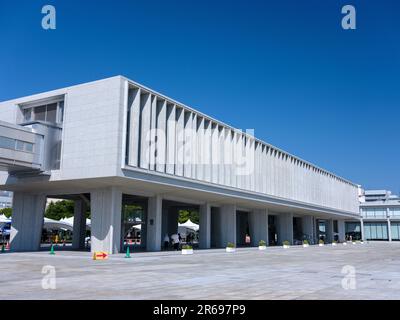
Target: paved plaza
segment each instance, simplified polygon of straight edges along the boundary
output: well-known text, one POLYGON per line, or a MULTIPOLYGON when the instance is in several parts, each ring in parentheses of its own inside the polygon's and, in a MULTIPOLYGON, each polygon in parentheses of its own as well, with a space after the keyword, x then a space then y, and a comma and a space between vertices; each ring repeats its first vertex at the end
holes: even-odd
POLYGON ((198 250, 192 255, 182 255, 178 252, 133 253, 131 259, 125 259, 123 254, 111 256, 107 261, 93 261, 89 252, 58 252, 53 256, 46 252, 18 253, 0 253, 0 299, 179 299, 400 299, 400 243, 365 243, 322 247, 312 246, 305 248, 298 246, 287 249, 280 247, 270 247, 261 252, 256 248, 242 248, 233 253, 227 253, 223 250, 198 250), (48 275, 42 273, 42 268, 47 265, 54 266, 56 274, 56 289, 42 289, 42 279, 48 275), (352 270, 356 271, 354 278, 352 270))

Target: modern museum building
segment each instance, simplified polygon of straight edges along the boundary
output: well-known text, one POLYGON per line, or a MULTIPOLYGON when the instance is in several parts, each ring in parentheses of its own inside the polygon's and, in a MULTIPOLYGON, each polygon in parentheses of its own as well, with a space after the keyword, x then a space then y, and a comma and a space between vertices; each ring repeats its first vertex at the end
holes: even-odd
POLYGON ((45 206, 48 198, 74 200, 74 218, 72 247, 77 250, 85 247, 86 215, 90 210, 91 227, 90 250, 112 253, 123 252, 127 244, 126 235, 133 225, 140 226, 140 241, 135 243, 140 250, 155 251, 161 250, 164 236, 177 232, 179 211, 184 210, 197 211, 199 216, 198 248, 224 248, 229 241, 237 246, 257 246, 261 239, 269 245, 276 245, 286 241, 295 244, 304 240, 314 243, 323 237, 326 242, 344 241, 346 221, 360 221, 358 185, 339 176, 256 138, 251 130, 239 130, 122 76, 105 79, 20 98, 0 103, 0 190, 13 191, 13 206, 10 242, 12 251, 31 251, 40 249, 45 206))

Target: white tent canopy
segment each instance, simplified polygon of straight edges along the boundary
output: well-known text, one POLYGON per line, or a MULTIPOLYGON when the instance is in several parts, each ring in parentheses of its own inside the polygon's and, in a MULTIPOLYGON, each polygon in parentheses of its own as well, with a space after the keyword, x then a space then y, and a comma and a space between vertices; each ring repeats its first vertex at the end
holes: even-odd
POLYGON ((178 223, 178 227, 182 227, 193 230, 194 231, 198 231, 199 229, 199 225, 195 223, 193 223, 189 218, 185 223, 179 224, 181 223, 178 223))
MULTIPOLYGON (((66 218, 60 219, 60 222, 63 222, 71 224, 73 226, 74 221, 74 217, 69 217, 71 218, 66 218)), ((90 228, 91 222, 91 220, 90 219, 86 219, 86 226, 90 228)))
MULTIPOLYGON (((44 221, 43 228, 48 229, 60 229, 73 231, 73 223, 74 219, 75 218, 71 217, 69 218, 65 218, 58 221, 59 220, 48 219, 50 218, 44 218, 44 221)), ((11 222, 11 219, 8 218, 4 215, 0 215, 0 224, 11 222)), ((89 230, 90 228, 91 223, 90 219, 86 219, 86 225, 89 230)))
POLYGON ((0 223, 4 223, 11 222, 11 219, 8 218, 4 215, 0 215, 0 223))
MULTIPOLYGON (((50 218, 44 218, 44 223, 43 227, 46 229, 60 229, 73 231, 73 225, 74 219, 75 218, 71 217, 69 218, 64 218, 58 221, 59 220, 48 219, 50 218)), ((86 225, 87 229, 90 229, 90 219, 86 219, 86 225)))
POLYGON ((73 227, 73 225, 67 222, 55 220, 47 218, 44 218, 43 228, 46 229, 59 229, 72 231, 73 227))
POLYGON ((2 227, 6 224, 11 222, 11 219, 8 218, 4 215, 0 215, 0 227, 2 227))

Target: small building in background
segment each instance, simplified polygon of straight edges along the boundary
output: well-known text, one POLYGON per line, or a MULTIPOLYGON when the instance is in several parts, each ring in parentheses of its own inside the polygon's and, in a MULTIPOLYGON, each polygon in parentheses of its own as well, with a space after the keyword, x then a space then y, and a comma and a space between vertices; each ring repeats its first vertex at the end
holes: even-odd
POLYGON ((6 191, 0 191, 0 209, 7 208, 11 208, 12 206, 12 192, 6 191))
POLYGON ((400 197, 387 190, 365 190, 360 200, 360 213, 362 218, 361 222, 363 233, 363 240, 382 241, 400 241, 400 197))

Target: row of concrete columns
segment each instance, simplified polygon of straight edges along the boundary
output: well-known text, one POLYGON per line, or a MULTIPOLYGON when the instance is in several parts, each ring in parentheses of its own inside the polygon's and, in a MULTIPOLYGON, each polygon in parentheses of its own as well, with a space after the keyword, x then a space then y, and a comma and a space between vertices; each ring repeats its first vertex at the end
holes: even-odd
MULTIPOLYGON (((116 188, 112 187, 110 188, 98 189, 91 192, 91 245, 92 251, 105 251, 115 253, 120 251, 121 237, 121 213, 122 193, 116 188)), ((15 192, 13 198, 13 205, 12 224, 10 237, 11 249, 14 251, 33 251, 38 250, 40 246, 44 215, 47 200, 46 195, 40 194, 41 195, 18 192, 15 192)), ((87 209, 86 204, 84 200, 75 200, 74 213, 73 240, 72 247, 75 249, 83 249, 85 244, 86 220, 85 214, 87 209)))
MULTIPOLYGON (((91 191, 91 251, 106 251, 112 253, 119 253, 123 247, 121 237, 121 217, 122 193, 118 188, 110 187, 91 191)), ((39 249, 46 199, 46 195, 35 195, 16 192, 14 196, 11 238, 12 249, 16 251, 35 250, 39 249)), ((200 229, 199 242, 199 248, 209 248, 213 245, 217 247, 225 247, 228 242, 237 243, 238 233, 241 238, 243 232, 237 225, 237 208, 235 204, 222 205, 212 214, 212 208, 208 202, 199 206, 200 229)), ((151 251, 157 251, 161 249, 162 237, 164 233, 171 234, 176 232, 176 223, 178 219, 178 211, 163 209, 163 196, 157 195, 148 199, 146 242, 146 250, 151 251)), ((256 247, 261 239, 268 243, 268 209, 256 209, 248 213, 248 220, 251 237, 251 245, 256 247)), ((84 200, 75 200, 73 235, 73 249, 80 249, 84 248, 86 225, 85 211, 88 209, 84 200)), ((278 243, 285 241, 293 242, 293 213, 278 213, 277 225, 278 243)), ((302 216, 302 231, 313 239, 316 238, 315 218, 311 216, 302 216)), ((333 240, 333 220, 326 220, 326 234, 328 243, 333 240)), ((344 220, 338 220, 339 241, 344 240, 344 220)))
MULTIPOLYGON (((334 241, 334 233, 335 235, 334 228, 334 222, 335 220, 331 219, 324 219, 325 223, 325 230, 326 242, 330 243, 334 241)), ((337 221, 337 230, 338 240, 341 242, 345 241, 345 221, 343 220, 336 220, 337 221)))

